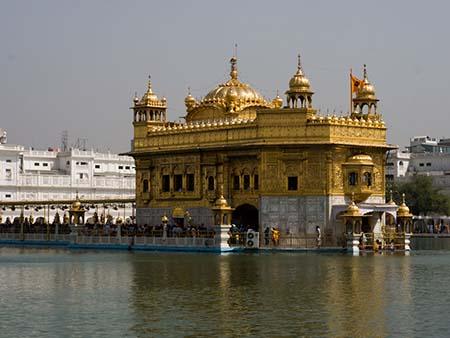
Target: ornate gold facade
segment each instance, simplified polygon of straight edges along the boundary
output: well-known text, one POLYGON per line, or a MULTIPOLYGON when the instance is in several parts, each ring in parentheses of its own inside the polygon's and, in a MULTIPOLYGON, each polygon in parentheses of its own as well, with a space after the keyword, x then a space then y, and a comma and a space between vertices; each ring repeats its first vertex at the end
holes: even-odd
POLYGON ((237 59, 232 57, 230 79, 209 92, 202 100, 195 100, 190 93, 185 100, 187 111, 185 124, 166 121, 166 99, 161 100, 152 92, 151 85, 143 98, 134 100, 134 135, 132 155, 136 161, 136 194, 139 222, 151 224, 158 221, 162 214, 172 212, 175 207, 190 211, 195 222, 202 223, 212 222, 211 209, 221 194, 236 211, 234 217, 251 223, 256 222, 262 232, 264 227, 276 225, 282 229, 296 233, 312 233, 317 224, 333 235, 340 232, 337 214, 346 207, 352 192, 358 202, 377 204, 381 207, 384 202, 384 164, 386 151, 391 148, 386 142, 386 126, 376 109, 377 97, 364 69, 364 85, 360 87, 354 99, 354 111, 346 116, 320 116, 312 106, 313 91, 299 61, 296 72, 289 82, 285 106, 278 95, 272 100, 267 100, 249 85, 238 81, 237 59), (240 206, 250 206, 257 211, 252 220, 244 214, 252 213, 248 207, 240 210, 240 206))

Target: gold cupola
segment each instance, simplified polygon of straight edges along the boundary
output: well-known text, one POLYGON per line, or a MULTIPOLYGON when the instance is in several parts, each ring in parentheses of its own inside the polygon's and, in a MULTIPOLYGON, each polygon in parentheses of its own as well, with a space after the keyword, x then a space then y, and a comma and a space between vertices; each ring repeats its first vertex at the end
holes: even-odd
POLYGON ((364 63, 364 67, 363 71, 364 77, 356 92, 356 94, 352 101, 353 101, 353 110, 352 117, 363 118, 369 120, 380 120, 381 118, 377 111, 377 104, 379 100, 377 99, 374 86, 369 82, 367 74, 367 68, 364 63))
POLYGON ((161 126, 166 123, 167 115, 167 101, 165 97, 160 98, 153 92, 152 88, 151 77, 149 76, 146 93, 145 92, 140 100, 136 92, 133 101, 133 106, 129 109, 133 109, 134 118, 133 122, 134 126, 134 132, 135 138, 143 137, 147 132, 147 126, 161 126))
POLYGON ((300 55, 298 55, 298 60, 297 71, 289 81, 289 90, 286 91, 287 99, 287 103, 288 107, 293 108, 312 108, 312 96, 314 93, 311 89, 310 83, 309 79, 305 76, 302 68, 300 55))
POLYGON ((400 217, 411 217, 412 215, 408 206, 406 205, 405 200, 405 195, 403 192, 402 197, 402 202, 397 211, 397 216, 400 217))
POLYGON ((356 94, 356 99, 367 99, 371 100, 376 99, 375 90, 374 86, 369 82, 367 74, 367 68, 365 64, 364 63, 364 67, 363 71, 364 77, 361 85, 358 90, 356 94))
POLYGON ((151 107, 149 106, 163 106, 163 102, 162 101, 158 99, 157 95, 153 93, 151 81, 151 77, 149 75, 149 78, 147 86, 147 90, 142 97, 138 103, 138 105, 151 107))
POLYGON ((262 108, 273 108, 272 103, 268 102, 260 93, 247 84, 238 80, 237 57, 232 57, 230 61, 231 67, 230 78, 227 82, 220 84, 208 93, 202 100, 194 102, 192 99, 187 97, 185 101, 188 113, 186 117, 187 122, 203 120, 211 120, 227 118, 236 118, 251 119, 256 117, 256 110, 262 108))
POLYGON ((191 95, 190 86, 188 89, 188 94, 185 99, 185 103, 187 110, 188 111, 192 109, 197 103, 196 99, 191 95))
POLYGON ((272 100, 272 104, 273 108, 277 108, 277 109, 281 108, 283 104, 283 100, 279 95, 278 90, 277 93, 276 97, 272 100))

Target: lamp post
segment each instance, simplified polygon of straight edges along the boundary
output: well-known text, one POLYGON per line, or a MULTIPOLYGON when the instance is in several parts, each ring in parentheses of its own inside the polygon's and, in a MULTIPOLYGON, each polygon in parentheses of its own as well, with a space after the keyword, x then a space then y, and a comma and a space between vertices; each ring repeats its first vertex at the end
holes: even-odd
POLYGON ((21 239, 23 242, 24 238, 24 206, 23 204, 21 208, 20 219, 20 231, 21 239))
POLYGON ((168 218, 165 214, 161 217, 161 221, 163 225, 163 239, 165 240, 167 237, 167 230, 168 218))

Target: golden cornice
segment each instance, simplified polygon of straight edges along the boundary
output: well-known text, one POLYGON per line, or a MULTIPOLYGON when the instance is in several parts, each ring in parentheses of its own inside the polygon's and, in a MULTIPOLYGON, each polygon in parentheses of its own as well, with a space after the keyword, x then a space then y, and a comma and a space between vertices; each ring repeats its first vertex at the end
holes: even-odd
POLYGON ((202 130, 217 130, 224 129, 235 126, 244 125, 248 125, 254 123, 256 119, 244 119, 237 118, 233 119, 207 120, 184 123, 154 127, 151 127, 148 132, 150 136, 154 134, 182 133, 190 132, 194 132, 202 130))
POLYGON ((356 127, 373 128, 382 129, 386 129, 384 121, 373 120, 361 118, 361 119, 354 118, 341 116, 342 117, 334 116, 314 116, 307 120, 308 125, 338 125, 356 127))

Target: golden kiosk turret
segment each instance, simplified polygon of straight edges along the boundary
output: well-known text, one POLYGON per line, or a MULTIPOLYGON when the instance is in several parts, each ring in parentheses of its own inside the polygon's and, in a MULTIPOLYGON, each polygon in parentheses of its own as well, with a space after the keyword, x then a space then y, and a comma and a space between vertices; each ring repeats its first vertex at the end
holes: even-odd
POLYGON ((133 109, 133 114, 134 138, 137 139, 146 137, 148 129, 152 127, 156 127, 165 125, 167 118, 167 101, 165 97, 159 99, 152 89, 151 77, 149 76, 147 87, 147 90, 140 100, 136 93, 133 99, 133 106, 129 109, 133 109))
POLYGON ((315 93, 311 90, 310 81, 304 74, 303 68, 302 68, 300 55, 298 55, 298 60, 297 71, 289 81, 289 89, 285 93, 287 96, 287 107, 291 108, 312 109, 312 95, 315 93))
POLYGON ((364 63, 363 76, 363 80, 359 80, 352 76, 352 77, 356 83, 354 90, 357 92, 354 98, 352 98, 352 106, 353 110, 352 115, 353 119, 355 117, 359 119, 363 118, 366 120, 374 120, 381 121, 381 116, 377 110, 377 105, 380 100, 376 97, 375 88, 369 81, 367 74, 367 68, 364 63))

